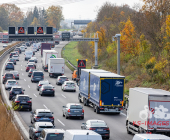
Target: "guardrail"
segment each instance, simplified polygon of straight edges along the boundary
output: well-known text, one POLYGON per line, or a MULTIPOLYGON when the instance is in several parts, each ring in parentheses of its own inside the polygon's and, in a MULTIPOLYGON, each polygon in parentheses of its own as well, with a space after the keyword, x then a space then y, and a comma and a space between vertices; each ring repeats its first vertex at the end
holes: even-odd
POLYGON ((68 59, 67 61, 71 67, 74 67, 72 68, 77 69, 77 67, 72 64, 68 59))

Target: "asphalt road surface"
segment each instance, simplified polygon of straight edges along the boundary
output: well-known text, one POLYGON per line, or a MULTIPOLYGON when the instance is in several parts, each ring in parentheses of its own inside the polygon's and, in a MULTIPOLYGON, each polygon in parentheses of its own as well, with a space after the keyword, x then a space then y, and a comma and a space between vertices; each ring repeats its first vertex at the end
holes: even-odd
POLYGON ((5 44, 10 45, 16 42, 17 41, 14 41, 10 43, 0 43, 0 51, 4 49, 3 46, 5 44))
MULTIPOLYGON (((56 79, 52 78, 50 78, 48 72, 44 72, 44 79, 45 79, 49 80, 52 85, 55 86, 55 97, 44 96, 40 96, 38 90, 37 92, 36 87, 37 83, 32 83, 30 77, 28 77, 28 73, 26 72, 25 71, 26 67, 26 62, 24 58, 24 53, 22 53, 21 55, 20 53, 19 61, 17 61, 17 65, 15 65, 15 70, 19 71, 20 75, 20 80, 18 80, 20 86, 22 86, 25 91, 25 95, 29 95, 32 99, 32 105, 33 111, 36 109, 43 109, 47 108, 54 112, 55 126, 56 128, 65 129, 63 130, 72 129, 80 129, 83 122, 85 122, 90 119, 100 119, 105 121, 108 125, 110 129, 110 140, 132 140, 133 136, 134 135, 131 135, 127 134, 125 124, 126 116, 127 115, 123 113, 119 115, 113 114, 96 114, 93 110, 92 108, 84 106, 85 116, 84 115, 84 120, 76 119, 65 119, 65 117, 63 117, 62 110, 62 106, 66 105, 68 103, 79 103, 78 100, 78 94, 79 90, 77 86, 76 92, 64 92, 61 90, 61 86, 56 85, 56 79)), ((29 126, 31 125, 30 120, 30 115, 31 115, 30 111, 19 111, 19 114, 27 126, 27 130, 29 130, 29 126)), ((60 44, 56 45, 54 49, 58 52, 60 58, 61 56, 61 49, 69 42, 60 42, 60 44)), ((41 57, 40 51, 39 51, 35 53, 35 57, 39 58, 38 59, 37 68, 38 70, 42 70, 41 57)), ((65 66, 65 75, 70 79, 71 79, 72 73, 70 69, 69 70, 67 66, 65 66)), ((4 59, 4 63, 7 60, 8 56, 4 59)), ((3 67, 2 69, 4 74, 6 72, 3 67)), ((10 91, 6 91, 7 97, 10 91)), ((31 49, 29 48, 29 46, 27 50, 31 49)))

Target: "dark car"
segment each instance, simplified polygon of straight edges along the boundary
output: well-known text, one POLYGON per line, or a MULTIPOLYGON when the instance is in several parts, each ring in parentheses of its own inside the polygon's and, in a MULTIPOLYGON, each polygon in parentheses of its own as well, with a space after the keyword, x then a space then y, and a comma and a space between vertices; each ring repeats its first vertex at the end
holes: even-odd
POLYGON ((44 80, 44 75, 42 71, 33 71, 31 78, 31 82, 38 82, 42 80, 44 80))
POLYGON ((15 52, 11 52, 9 57, 12 58, 13 55, 17 55, 17 53, 15 52))
POLYGON ((32 77, 31 76, 33 72, 34 71, 38 71, 35 69, 30 69, 28 73, 28 77, 32 77))
POLYGON ((16 64, 16 59, 11 58, 10 57, 9 62, 13 62, 15 66, 16 64))
POLYGON ((39 81, 39 83, 37 85, 37 91, 39 91, 39 90, 42 86, 43 85, 49 85, 50 84, 48 80, 43 80, 45 81, 39 81))
POLYGON ((48 109, 36 109, 35 111, 31 112, 31 117, 30 115, 31 123, 40 122, 52 122, 53 126, 54 124, 54 118, 52 114, 54 113, 52 112, 48 109))
POLYGON ((24 91, 26 91, 19 86, 15 86, 13 87, 12 87, 9 93, 9 100, 10 100, 15 96, 19 94, 24 94, 24 91))
POLYGON ((35 66, 31 64, 28 64, 26 68, 26 72, 27 72, 31 69, 35 69, 35 66))
POLYGON ((28 48, 30 45, 30 43, 27 42, 26 45, 28 48))
POLYGON ((14 75, 11 73, 5 73, 6 74, 2 75, 3 77, 3 84, 5 84, 8 79, 15 79, 14 75))
POLYGON ((17 95, 13 98, 12 102, 12 106, 14 109, 14 110, 29 109, 29 111, 32 111, 32 103, 31 99, 33 99, 28 97, 30 96, 26 95, 17 95))
POLYGON ((42 85, 42 86, 39 90, 40 92, 39 93, 41 96, 46 95, 50 95, 55 96, 55 91, 53 86, 51 85, 42 85))
POLYGON ((5 68, 5 70, 9 69, 13 69, 14 71, 14 63, 12 62, 7 62, 5 68))
POLYGON ((17 71, 10 71, 10 73, 14 74, 15 79, 18 79, 19 81, 19 74, 21 74, 17 71))
POLYGON ((21 54, 21 50, 20 47, 16 47, 14 51, 19 51, 20 55, 21 54))
POLYGON ((102 120, 87 120, 86 123, 82 123, 81 128, 82 129, 90 130, 94 131, 99 134, 104 138, 109 139, 110 137, 110 130, 106 123, 102 120))
POLYGON ((65 76, 59 76, 57 79, 56 84, 58 85, 62 85, 65 81, 69 81, 67 77, 65 76))

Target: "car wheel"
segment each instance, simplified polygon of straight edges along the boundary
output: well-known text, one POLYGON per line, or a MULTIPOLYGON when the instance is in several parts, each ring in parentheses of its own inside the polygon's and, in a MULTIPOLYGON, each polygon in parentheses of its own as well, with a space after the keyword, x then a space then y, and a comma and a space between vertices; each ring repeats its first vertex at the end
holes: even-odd
POLYGON ((99 114, 100 114, 100 112, 98 108, 98 106, 96 106, 96 113, 99 114))
POLYGON ((3 83, 4 84, 5 84, 4 80, 3 83))
POLYGON ((31 125, 33 123, 31 118, 31 125))
POLYGON ((32 108, 30 108, 29 111, 32 111, 32 108))
POLYGON ((93 107, 94 112, 96 112, 96 108, 94 104, 93 107))
POLYGON ((80 118, 83 120, 84 118, 84 116, 80 118))
POLYGON ((19 78, 18 79, 19 81, 19 78))
POLYGON ((73 91, 76 92, 76 90, 73 91))
POLYGON ((106 137, 106 139, 110 139, 110 135, 109 137, 106 137))
POLYGON ((32 139, 32 138, 29 134, 29 138, 32 139))
POLYGON ((14 68, 13 69, 14 71, 14 68))
POLYGON ((39 91, 39 88, 36 90, 39 91))
POLYGON ((33 83, 32 79, 31 82, 33 83))
POLYGON ((63 117, 65 117, 64 113, 63 112, 63 117))
POLYGON ((55 94, 53 94, 53 97, 55 97, 55 94))

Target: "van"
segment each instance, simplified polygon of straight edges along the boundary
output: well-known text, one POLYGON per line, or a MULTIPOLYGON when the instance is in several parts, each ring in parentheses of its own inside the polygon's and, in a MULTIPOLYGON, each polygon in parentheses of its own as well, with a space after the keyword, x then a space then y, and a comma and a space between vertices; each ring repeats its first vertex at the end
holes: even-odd
POLYGON ((76 71, 75 69, 74 72, 72 74, 72 80, 74 80, 75 81, 77 77, 78 73, 77 69, 76 71))
POLYGON ((135 135, 132 140, 170 140, 170 137, 164 135, 158 134, 135 134, 135 135))
POLYGON ((102 140, 101 134, 100 136, 98 133, 97 133, 91 130, 75 130, 71 129, 73 130, 66 130, 64 134, 64 139, 62 140, 102 140))
POLYGON ((33 52, 31 51, 25 51, 25 61, 26 61, 32 57, 33 57, 33 52))

